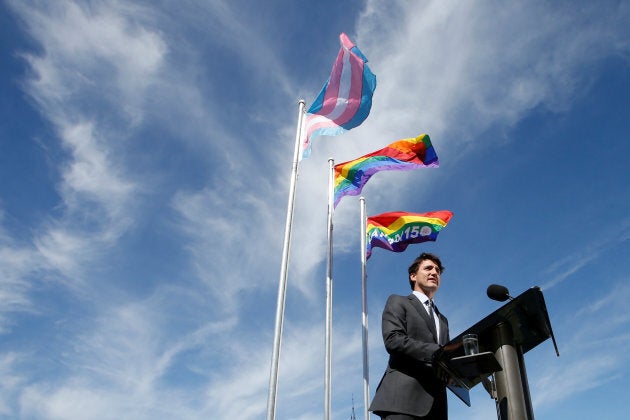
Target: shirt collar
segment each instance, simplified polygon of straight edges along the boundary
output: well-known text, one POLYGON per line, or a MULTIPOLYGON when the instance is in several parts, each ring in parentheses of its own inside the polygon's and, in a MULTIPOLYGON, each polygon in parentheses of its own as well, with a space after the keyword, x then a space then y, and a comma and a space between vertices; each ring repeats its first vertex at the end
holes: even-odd
POLYGON ((427 302, 430 300, 428 296, 421 292, 416 290, 414 290, 413 293, 420 301, 422 303, 427 306, 427 302))

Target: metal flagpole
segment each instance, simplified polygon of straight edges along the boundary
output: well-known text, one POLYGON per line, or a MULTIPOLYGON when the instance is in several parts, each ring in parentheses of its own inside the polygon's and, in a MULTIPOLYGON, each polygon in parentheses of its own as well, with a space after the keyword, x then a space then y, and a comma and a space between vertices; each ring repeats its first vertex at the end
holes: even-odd
POLYGON ((279 362, 284 316, 286 297, 286 286, 290 251, 291 231, 293 216, 296 186, 297 180, 301 149, 301 136, 305 105, 305 101, 301 99, 298 102, 299 109, 298 114, 298 121, 295 138, 295 146, 293 159, 286 221, 280 277, 279 281, 274 336, 274 345, 272 354, 267 409, 267 420, 275 420, 275 414, 277 398, 277 389, 279 362))
POLYGON ((332 265, 333 243, 333 223, 334 201, 334 160, 329 157, 328 204, 328 214, 327 218, 328 228, 328 233, 327 237, 328 241, 327 273, 326 282, 326 306, 325 347, 325 420, 331 420, 331 387, 332 365, 332 292, 333 286, 332 265))
POLYGON ((366 224, 367 222, 365 198, 360 196, 360 202, 361 210, 360 214, 361 222, 361 262, 362 284, 362 334, 363 356, 363 380, 364 402, 364 419, 369 420, 370 391, 369 388, 369 368, 368 345, 368 320, 367 297, 366 245, 366 224))

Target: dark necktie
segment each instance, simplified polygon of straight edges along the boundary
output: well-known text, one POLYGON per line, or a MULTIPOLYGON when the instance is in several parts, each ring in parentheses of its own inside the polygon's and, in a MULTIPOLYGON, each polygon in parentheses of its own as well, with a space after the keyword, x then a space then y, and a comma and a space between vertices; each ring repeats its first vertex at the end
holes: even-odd
MULTIPOLYGON (((431 320, 433 324, 431 325, 436 326, 435 316, 434 311, 434 307, 433 303, 431 299, 430 298, 427 302, 427 304, 429 308, 429 315, 431 320)), ((440 344, 440 339, 439 335, 441 334, 439 332, 436 328, 437 338, 438 344, 440 344)))

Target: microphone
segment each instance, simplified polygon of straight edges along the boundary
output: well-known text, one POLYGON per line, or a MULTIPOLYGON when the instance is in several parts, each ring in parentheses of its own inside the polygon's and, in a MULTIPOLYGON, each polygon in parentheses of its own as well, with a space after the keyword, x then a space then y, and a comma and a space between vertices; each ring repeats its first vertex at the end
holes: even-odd
POLYGON ((491 284, 487 289, 487 295, 490 299, 495 300, 501 302, 505 301, 508 299, 514 299, 509 294, 508 289, 504 286, 495 284, 491 284))

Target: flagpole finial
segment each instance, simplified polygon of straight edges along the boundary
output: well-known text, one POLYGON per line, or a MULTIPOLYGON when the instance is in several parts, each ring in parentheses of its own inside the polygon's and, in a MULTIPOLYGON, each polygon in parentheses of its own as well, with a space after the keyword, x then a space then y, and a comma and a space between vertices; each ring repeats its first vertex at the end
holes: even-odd
POLYGON ((306 103, 306 101, 302 98, 301 97, 298 101, 298 104, 302 104, 305 105, 306 103))

